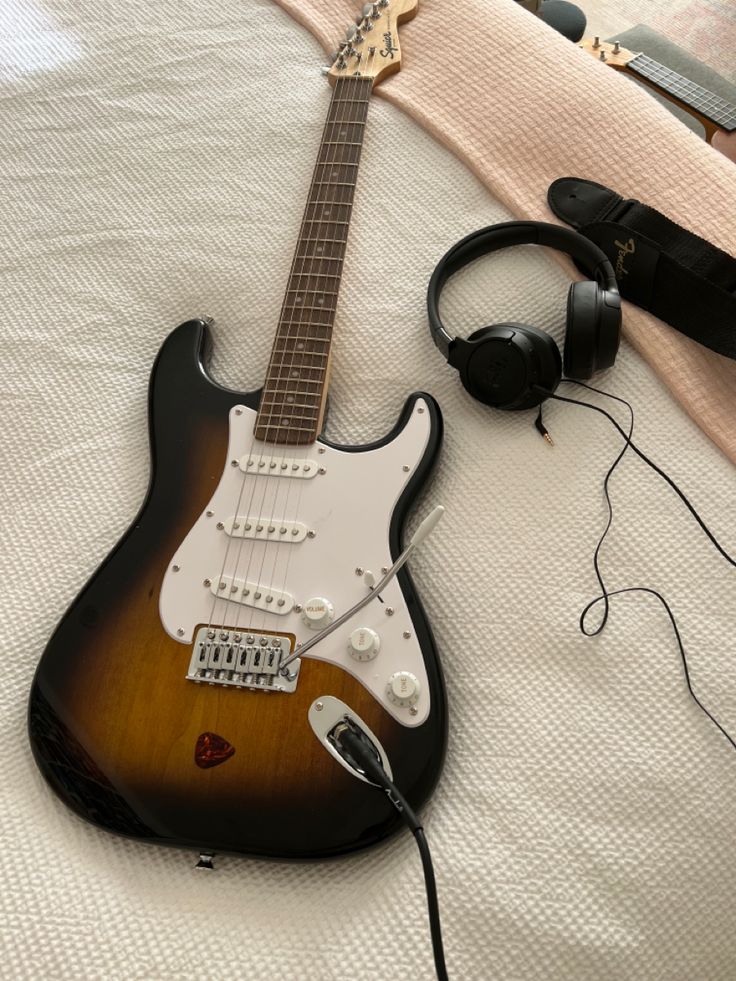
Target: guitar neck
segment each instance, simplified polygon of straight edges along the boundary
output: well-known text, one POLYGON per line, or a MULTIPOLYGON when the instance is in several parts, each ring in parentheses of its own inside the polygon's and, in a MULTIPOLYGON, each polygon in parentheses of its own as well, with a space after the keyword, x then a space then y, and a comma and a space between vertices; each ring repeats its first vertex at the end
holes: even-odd
POLYGON ((332 335, 368 107, 373 80, 365 77, 347 76, 336 80, 281 311, 255 428, 255 437, 266 442, 297 445, 313 443, 321 431, 328 385, 332 335))
POLYGON ((736 131, 736 107, 710 91, 644 55, 640 54, 626 64, 625 69, 681 104, 713 123, 719 128, 728 132, 736 131))

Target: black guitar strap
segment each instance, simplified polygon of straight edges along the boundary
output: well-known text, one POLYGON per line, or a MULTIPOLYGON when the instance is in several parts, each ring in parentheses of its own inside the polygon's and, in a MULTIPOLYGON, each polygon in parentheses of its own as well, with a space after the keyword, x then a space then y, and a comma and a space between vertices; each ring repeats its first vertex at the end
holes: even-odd
POLYGON ((554 180, 548 191, 548 204, 556 216, 576 229, 601 248, 613 264, 620 292, 623 297, 655 315, 692 339, 720 354, 736 359, 736 259, 704 239, 687 230, 653 208, 632 199, 627 199, 599 183, 572 177, 554 180))

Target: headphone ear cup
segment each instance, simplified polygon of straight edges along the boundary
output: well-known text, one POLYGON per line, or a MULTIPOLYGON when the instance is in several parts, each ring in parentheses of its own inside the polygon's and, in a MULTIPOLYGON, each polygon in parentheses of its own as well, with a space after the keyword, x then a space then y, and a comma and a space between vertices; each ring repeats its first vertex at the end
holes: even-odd
POLYGON ((462 354, 456 363, 464 386, 473 397, 492 407, 508 410, 519 410, 534 407, 543 401, 547 393, 555 390, 561 378, 562 363, 558 347, 550 335, 531 325, 515 324, 501 324, 482 328, 474 332, 462 346, 462 354), (536 386, 543 388, 544 392, 537 391, 536 386))
POLYGON ((564 375, 573 379, 584 380, 591 378, 596 369, 599 328, 599 311, 601 290, 596 282, 590 280, 574 283, 570 286, 567 303, 567 319, 563 359, 564 375))

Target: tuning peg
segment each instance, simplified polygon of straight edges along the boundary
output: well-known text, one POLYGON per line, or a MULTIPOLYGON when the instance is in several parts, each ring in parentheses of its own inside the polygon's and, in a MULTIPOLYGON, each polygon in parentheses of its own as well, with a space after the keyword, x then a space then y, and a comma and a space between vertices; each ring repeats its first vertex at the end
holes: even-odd
POLYGON ((600 61, 606 61, 606 54, 605 50, 601 50, 599 55, 600 61))
POLYGON ((614 44, 613 53, 615 54, 619 54, 620 52, 620 42, 615 40, 614 44))
POLYGON ((600 36, 594 36, 594 39, 592 47, 597 50, 600 46, 600 36))
POLYGON ((353 40, 358 31, 356 25, 350 24, 346 31, 346 38, 349 40, 353 40))
POLYGON ((367 3, 362 7, 362 12, 363 18, 374 16, 374 8, 376 6, 372 3, 367 3))

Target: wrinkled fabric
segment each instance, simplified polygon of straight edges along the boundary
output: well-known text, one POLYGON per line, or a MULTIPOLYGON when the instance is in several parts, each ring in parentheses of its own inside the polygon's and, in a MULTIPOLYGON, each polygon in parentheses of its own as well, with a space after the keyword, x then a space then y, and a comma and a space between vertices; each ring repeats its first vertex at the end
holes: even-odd
MULTIPOLYGON (((546 190, 554 179, 569 175, 600 182, 626 197, 642 201, 736 256, 736 167, 692 133, 631 80, 597 62, 508 0, 453 0, 451 11, 443 0, 422 0, 418 16, 400 32, 407 69, 377 90, 409 114, 462 160, 516 218, 557 221, 546 204, 546 190)), ((702 429, 736 463, 736 435, 732 409, 736 396, 736 364, 690 340, 628 302, 624 307, 624 333, 702 429)), ((335 23, 348 19, 345 0, 277 0, 329 48, 335 46, 335 23)), ((731 34, 719 39, 724 51, 733 51, 736 45, 736 21, 730 21, 731 34)), ((561 258, 571 276, 573 267, 561 258)))
MULTIPOLYGON (((434 978, 419 857, 408 833, 371 852, 328 863, 290 865, 222 855, 213 874, 194 873, 195 854, 117 838, 81 822, 52 795, 30 758, 25 726, 26 700, 37 661, 58 619, 137 513, 148 483, 147 379, 166 332, 191 315, 214 315, 212 373, 224 385, 252 390, 263 380, 329 98, 317 42, 270 0, 235 5, 218 0, 115 4, 106 0, 56 0, 25 10, 25 44, 1 84, 4 135, 0 145, 2 196, 2 524, 0 624, 4 640, 0 801, 4 876, 0 897, 0 978, 123 981, 224 979, 330 981, 434 978)), ((515 217, 459 159, 386 99, 375 98, 370 110, 336 327, 327 433, 350 444, 378 438, 391 428, 409 391, 432 392, 445 412, 445 442, 436 477, 413 511, 407 532, 438 502, 448 509, 442 522, 409 562, 444 661, 450 712, 449 748, 442 780, 423 816, 436 868, 450 977, 475 981, 732 981, 736 968, 735 910, 736 753, 687 697, 669 621, 654 599, 631 594, 613 601, 609 626, 595 641, 578 634, 578 612, 597 593, 590 555, 606 519, 601 479, 622 444, 606 421, 582 409, 553 403, 544 411, 554 448, 538 437, 531 413, 503 414, 471 401, 431 343, 424 311, 425 286, 438 257, 469 229, 515 217)), ((699 694, 724 723, 736 729, 733 656, 735 571, 712 551, 673 494, 628 453, 610 485, 617 511, 601 560, 611 588, 647 583, 665 593, 678 619, 699 694)), ((634 402, 639 443, 679 481, 723 543, 736 551, 733 469, 626 342, 615 367, 596 381, 634 402)), ((520 248, 480 260, 448 283, 441 310, 449 328, 463 333, 505 319, 537 324, 561 341, 570 273, 544 252, 520 248)), ((409 41, 426 7, 405 30, 407 64, 384 93, 420 68, 409 41)))

